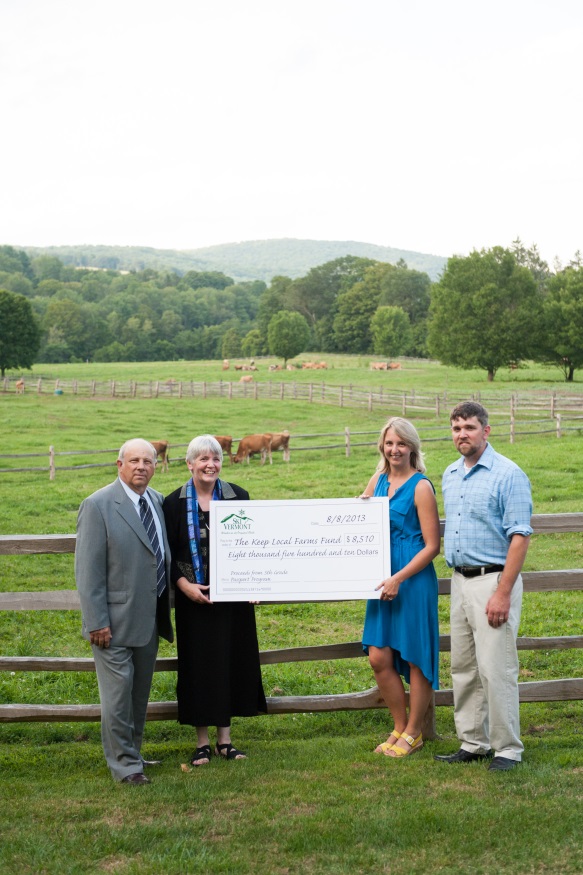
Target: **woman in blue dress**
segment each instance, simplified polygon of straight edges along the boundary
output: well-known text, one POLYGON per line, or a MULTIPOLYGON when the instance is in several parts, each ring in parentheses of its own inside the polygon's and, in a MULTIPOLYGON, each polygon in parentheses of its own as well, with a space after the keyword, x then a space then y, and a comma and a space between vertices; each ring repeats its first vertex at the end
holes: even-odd
POLYGON ((383 426, 378 445, 382 460, 361 497, 389 496, 391 575, 379 585, 380 599, 368 601, 363 634, 363 648, 368 655, 381 694, 393 718, 394 727, 388 738, 374 751, 397 759, 412 754, 423 747, 422 723, 434 689, 438 689, 439 634, 437 605, 438 583, 432 561, 440 551, 440 526, 435 493, 431 483, 424 475, 425 468, 418 433, 410 422, 400 417, 393 417, 383 426), (408 713, 402 676, 409 685, 409 709, 408 713))

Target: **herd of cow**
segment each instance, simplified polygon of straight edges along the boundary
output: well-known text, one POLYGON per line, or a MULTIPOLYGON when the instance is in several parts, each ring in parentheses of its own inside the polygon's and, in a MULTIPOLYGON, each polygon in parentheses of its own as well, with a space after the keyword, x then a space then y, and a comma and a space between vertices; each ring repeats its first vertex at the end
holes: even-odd
MULTIPOLYGON (((328 366, 326 362, 304 362, 300 365, 302 366, 288 363, 285 370, 292 371, 299 369, 309 369, 313 370, 318 369, 327 369, 328 366)), ((251 371, 256 372, 258 369, 253 359, 249 364, 234 364, 233 366, 235 371, 251 371)), ((270 372, 275 372, 283 370, 283 366, 278 364, 274 364, 267 367, 270 372)), ((253 379, 251 374, 246 374, 240 377, 240 382, 250 383, 253 379)), ((230 360, 224 359, 222 365, 222 371, 230 370, 230 360)))
MULTIPOLYGON (((238 445, 236 453, 232 451, 233 436, 213 435, 222 448, 224 457, 228 457, 231 463, 240 463, 246 461, 248 465, 252 456, 258 453, 261 457, 261 465, 265 464, 266 458, 272 465, 272 452, 282 450, 284 462, 288 462, 290 458, 289 442, 290 436, 288 430, 280 433, 268 433, 248 435, 240 439, 238 445)), ((161 471, 168 471, 169 463, 169 441, 150 441, 157 453, 157 458, 161 465, 161 471)))

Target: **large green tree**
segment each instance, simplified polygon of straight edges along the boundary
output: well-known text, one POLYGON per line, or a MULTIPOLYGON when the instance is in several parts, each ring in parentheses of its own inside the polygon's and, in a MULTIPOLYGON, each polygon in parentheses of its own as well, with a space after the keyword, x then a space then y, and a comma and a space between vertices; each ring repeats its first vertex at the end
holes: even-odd
POLYGON ((339 296, 337 304, 337 312, 333 322, 334 332, 334 347, 337 351, 347 353, 366 353, 370 351, 372 344, 370 328, 373 315, 377 307, 381 293, 383 279, 395 269, 391 264, 377 262, 365 269, 363 279, 357 282, 349 289, 339 296))
POLYGON ((24 296, 12 293, 4 290, 0 290, 0 374, 3 378, 6 370, 16 368, 30 368, 34 362, 40 345, 40 331, 35 319, 30 302, 24 296))
POLYGON ((338 298, 342 293, 346 292, 357 282, 363 280, 366 269, 375 263, 372 259, 353 256, 345 256, 311 269, 305 277, 297 279, 293 283, 288 296, 288 306, 302 314, 311 328, 316 348, 325 351, 334 350, 334 318, 336 314, 338 298))
POLYGON ((574 268, 570 267, 556 275, 550 280, 548 292, 543 305, 543 320, 544 330, 537 359, 557 365, 563 372, 566 381, 573 381, 575 369, 583 367, 583 267, 574 268))
POLYGON ((268 341, 270 353, 284 359, 284 366, 288 359, 296 356, 306 349, 310 336, 310 328, 302 315, 296 312, 282 311, 271 318, 268 330, 268 341))
POLYGON ((257 329, 259 330, 261 338, 261 346, 260 350, 257 354, 269 352, 268 337, 268 328, 272 317, 283 310, 289 309, 287 302, 289 293, 293 282, 291 278, 277 275, 273 278, 269 287, 264 290, 260 299, 257 317, 257 329))
POLYGON ((408 314, 401 307, 389 306, 382 306, 377 309, 371 321, 371 330, 373 341, 373 349, 376 354, 388 357, 395 357, 407 351, 411 342, 411 328, 408 314))
POLYGON ((498 369, 531 357, 536 349, 542 302, 540 291, 530 269, 519 266, 513 253, 501 247, 496 247, 490 250, 474 251, 468 257, 450 257, 442 279, 432 287, 428 344, 430 353, 443 363, 468 369, 475 368, 486 370, 489 381, 493 380, 498 369))
POLYGON ((382 280, 379 306, 390 306, 399 307, 408 315, 411 328, 409 346, 402 351, 412 355, 425 356, 427 339, 427 320, 429 311, 431 282, 430 278, 426 273, 409 269, 405 262, 399 262, 392 271, 388 272, 382 280))
POLYGON ((34 276, 30 260, 26 252, 22 250, 18 250, 11 246, 3 244, 0 248, 0 271, 8 273, 20 273, 28 279, 33 280, 34 276))

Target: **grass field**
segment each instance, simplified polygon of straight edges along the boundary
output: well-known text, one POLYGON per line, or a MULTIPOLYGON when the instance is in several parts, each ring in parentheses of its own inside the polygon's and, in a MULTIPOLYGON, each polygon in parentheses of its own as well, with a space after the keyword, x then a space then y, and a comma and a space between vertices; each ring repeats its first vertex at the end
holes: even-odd
MULTIPOLYGON (((0 766, 2 773, 0 872, 12 873, 337 873, 580 873, 583 869, 581 834, 582 708, 581 702, 522 705, 525 764, 508 775, 489 774, 482 766, 450 767, 434 763, 430 754, 456 749, 451 708, 437 708, 438 740, 407 762, 395 763, 370 752, 387 731, 388 720, 382 711, 270 716, 234 722, 234 739, 250 756, 240 763, 216 762, 188 774, 179 770, 193 748, 193 731, 169 722, 148 724, 146 754, 164 759, 150 787, 139 790, 113 785, 105 768, 96 724, 0 724, 0 766)), ((201 432, 240 434, 286 428, 297 434, 378 430, 392 409, 382 413, 299 402, 206 399, 96 399, 27 392, 24 396, 0 395, 5 453, 45 452, 51 443, 61 450, 111 449, 134 434, 182 445, 201 432)), ((375 447, 356 447, 347 460, 342 449, 293 452, 291 462, 225 467, 222 474, 249 489, 252 498, 340 497, 357 495, 377 465, 375 447)), ((73 532, 80 500, 115 477, 113 453, 110 467, 59 472, 52 483, 46 473, 0 473, 3 497, 1 534, 73 532)), ((528 471, 538 514, 582 511, 581 432, 520 438, 517 443, 497 442, 494 427, 492 443, 528 471)), ((361 603, 260 606, 257 611, 261 649, 359 640, 364 607, 361 603)), ((79 616, 68 612, 0 612, 1 655, 89 656, 90 650, 79 634, 79 616)), ((322 694, 363 690, 373 684, 365 658, 351 660, 266 666, 263 673, 266 695, 322 694)), ((326 381, 359 385, 396 378, 400 390, 441 391, 445 385, 468 393, 488 389, 483 376, 419 363, 393 375, 369 373, 367 359, 338 359, 325 374, 326 381)), ((22 673, 0 677, 0 702, 97 702, 96 681, 91 674, 22 673)), ((42 377, 68 379, 221 379, 219 363, 42 367, 42 377)), ((0 557, 0 589, 14 591, 74 588, 72 556, 0 557)), ((547 594, 525 596, 521 635, 580 635, 581 593, 547 594)), ((580 534, 534 537, 526 566, 528 570, 583 567, 583 546, 580 534)), ((521 652, 521 675, 524 680, 583 676, 583 651, 521 652)), ((566 389, 556 372, 533 368, 499 375, 492 390, 566 389)), ((428 472, 440 495, 441 472, 456 455, 449 441, 426 444, 428 472)), ((166 494, 187 479, 186 465, 174 463, 168 474, 157 473, 152 485, 166 494)), ((174 700, 174 675, 156 674, 152 699, 174 700)), ((440 630, 448 631, 448 599, 440 599, 440 630)), ((450 686, 448 653, 441 656, 441 685, 450 686)), ((104 462, 108 457, 88 455, 57 464, 104 462)), ((422 431, 436 416, 412 417, 422 431)), ((276 379, 307 379, 299 372, 276 379)), ((160 653, 173 656, 174 648, 164 644, 160 653)), ((440 559, 437 573, 447 573, 440 559)))

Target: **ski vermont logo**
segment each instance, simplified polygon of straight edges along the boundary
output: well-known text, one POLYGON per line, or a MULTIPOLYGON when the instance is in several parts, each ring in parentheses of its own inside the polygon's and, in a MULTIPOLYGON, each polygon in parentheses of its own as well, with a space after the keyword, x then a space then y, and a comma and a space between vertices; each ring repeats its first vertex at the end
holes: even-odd
POLYGON ((248 517, 243 509, 229 514, 220 521, 220 524, 228 531, 247 531, 251 528, 252 518, 248 517))

